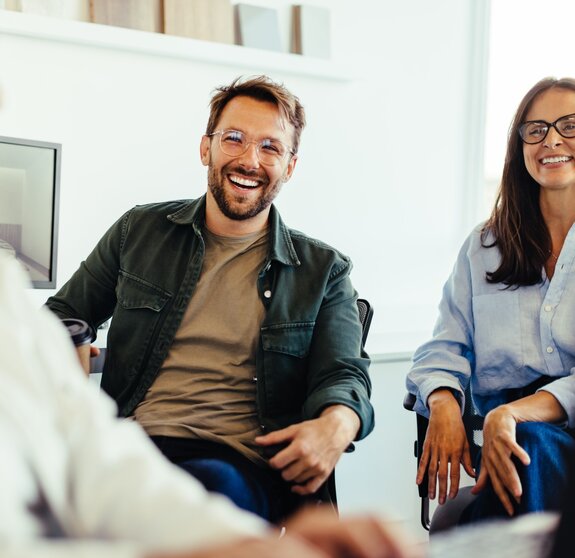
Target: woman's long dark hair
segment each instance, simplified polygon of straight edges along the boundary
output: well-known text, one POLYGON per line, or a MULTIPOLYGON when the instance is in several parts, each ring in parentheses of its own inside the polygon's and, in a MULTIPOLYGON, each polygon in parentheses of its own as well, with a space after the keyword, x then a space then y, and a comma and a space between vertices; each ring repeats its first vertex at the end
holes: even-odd
POLYGON ((517 287, 537 284, 542 281, 542 269, 551 252, 551 238, 542 214, 539 201, 540 187, 527 171, 524 160, 522 142, 518 130, 536 98, 544 92, 557 87, 575 92, 575 78, 545 78, 530 89, 521 102, 513 119, 509 132, 506 157, 500 186, 494 207, 489 219, 483 228, 481 236, 483 246, 490 247, 497 246, 501 253, 501 264, 495 271, 485 273, 488 283, 502 283, 507 286, 517 287), (489 233, 493 236, 493 242, 486 244, 489 233))

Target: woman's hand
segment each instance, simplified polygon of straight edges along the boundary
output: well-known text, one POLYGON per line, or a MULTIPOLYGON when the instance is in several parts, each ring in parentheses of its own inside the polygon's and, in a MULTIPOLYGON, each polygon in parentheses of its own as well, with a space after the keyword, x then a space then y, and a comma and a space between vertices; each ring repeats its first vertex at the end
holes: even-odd
POLYGON ((430 410, 429 423, 416 479, 417 484, 422 484, 426 469, 429 475, 428 492, 430 500, 435 498, 437 482, 439 482, 439 494, 438 500, 440 504, 445 503, 447 493, 450 499, 454 499, 458 492, 460 477, 460 463, 469 476, 475 476, 471 461, 469 447, 459 405, 453 393, 447 389, 438 389, 429 396, 428 403, 430 410))
POLYGON ((517 457, 525 467, 530 464, 530 458, 526 451, 516 443, 516 427, 517 421, 509 405, 502 405, 488 413, 484 421, 482 458, 481 469, 477 483, 471 493, 476 494, 485 488, 489 479, 496 494, 509 515, 513 515, 514 511, 511 497, 519 504, 522 493, 522 487, 516 467, 512 459, 513 456, 517 457))

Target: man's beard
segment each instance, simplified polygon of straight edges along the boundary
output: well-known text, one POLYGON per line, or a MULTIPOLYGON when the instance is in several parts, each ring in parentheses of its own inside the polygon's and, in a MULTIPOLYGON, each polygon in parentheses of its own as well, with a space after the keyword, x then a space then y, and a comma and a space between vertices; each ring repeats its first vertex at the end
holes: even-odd
POLYGON ((237 168, 233 169, 227 165, 222 168, 219 173, 210 161, 208 168, 208 187, 220 210, 227 217, 234 220, 246 220, 254 217, 269 207, 276 197, 281 189, 283 180, 279 179, 274 183, 270 183, 266 175, 265 178, 256 172, 250 173, 237 168), (229 174, 234 174, 249 179, 263 179, 257 188, 259 192, 259 196, 253 201, 240 197, 236 197, 231 193, 226 193, 226 189, 224 185, 225 176, 229 174))

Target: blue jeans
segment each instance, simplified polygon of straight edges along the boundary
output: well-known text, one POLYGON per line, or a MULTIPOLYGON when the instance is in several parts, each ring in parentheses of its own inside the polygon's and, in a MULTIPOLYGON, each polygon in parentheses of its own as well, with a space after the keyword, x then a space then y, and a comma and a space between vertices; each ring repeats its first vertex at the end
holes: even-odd
POLYGON ((297 508, 302 502, 290 489, 290 484, 283 480, 279 473, 269 468, 260 467, 230 447, 206 441, 162 436, 152 436, 152 440, 160 450, 169 460, 195 477, 209 491, 218 493, 227 497, 239 507, 256 514, 271 522, 280 522, 297 508))
MULTIPOLYGON (((530 465, 524 466, 514 457, 523 491, 519 504, 511 498, 514 507, 514 516, 531 512, 560 510, 563 500, 563 496, 568 484, 569 464, 575 453, 575 441, 569 432, 555 425, 541 422, 529 422, 517 424, 516 435, 517 443, 528 453, 531 459, 530 465)), ((462 513, 460 524, 478 521, 495 517, 509 517, 494 491, 490 482, 472 503, 462 513)), ((475 472, 479 475, 481 459, 481 454, 478 455, 475 472)))
POLYGON ((178 466, 185 470, 201 482, 208 491, 225 495, 239 507, 243 509, 254 513, 270 521, 270 502, 262 484, 255 478, 247 474, 232 464, 221 459, 209 458, 195 458, 178 463, 178 466))

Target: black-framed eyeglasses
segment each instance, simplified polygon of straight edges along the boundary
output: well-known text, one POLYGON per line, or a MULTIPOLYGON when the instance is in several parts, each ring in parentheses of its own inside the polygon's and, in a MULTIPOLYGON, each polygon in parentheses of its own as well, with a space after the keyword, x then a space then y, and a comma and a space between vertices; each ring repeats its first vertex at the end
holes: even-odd
POLYGON ((560 117, 555 121, 551 123, 543 120, 526 121, 518 129, 519 134, 523 142, 527 144, 536 144, 542 142, 546 137, 551 127, 554 127, 561 137, 568 138, 575 138, 575 113, 560 117))
POLYGON ((279 140, 269 138, 257 141, 249 140, 243 132, 237 130, 229 129, 227 130, 218 130, 207 135, 210 137, 219 135, 219 142, 221 150, 227 155, 233 157, 237 157, 243 155, 248 149, 251 144, 255 144, 259 161, 265 165, 277 165, 284 161, 288 155, 295 155, 293 151, 279 140))

